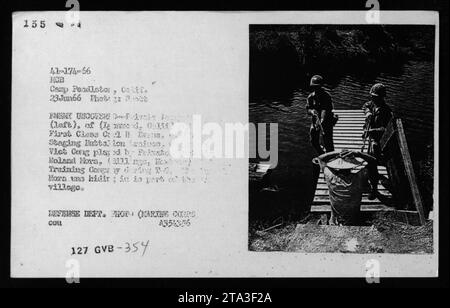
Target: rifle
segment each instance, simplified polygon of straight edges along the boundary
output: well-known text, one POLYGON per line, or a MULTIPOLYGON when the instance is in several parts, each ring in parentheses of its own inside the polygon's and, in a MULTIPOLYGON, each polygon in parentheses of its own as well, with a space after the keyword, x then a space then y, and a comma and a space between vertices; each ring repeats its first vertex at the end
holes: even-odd
POLYGON ((325 133, 322 126, 321 122, 318 116, 316 116, 316 120, 314 124, 314 126, 319 132, 319 143, 323 148, 324 146, 324 142, 323 137, 325 134, 325 133))

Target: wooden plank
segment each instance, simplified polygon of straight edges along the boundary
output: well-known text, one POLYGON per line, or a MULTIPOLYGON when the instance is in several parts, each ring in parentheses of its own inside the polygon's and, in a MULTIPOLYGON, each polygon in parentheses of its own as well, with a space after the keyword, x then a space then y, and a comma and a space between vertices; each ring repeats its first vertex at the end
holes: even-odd
POLYGON ((356 137, 349 137, 337 136, 333 136, 335 143, 344 143, 346 142, 350 144, 358 143, 362 143, 361 144, 365 141, 363 139, 356 137))
MULTIPOLYGON (((362 198, 362 202, 367 202, 372 203, 381 202, 378 198, 372 199, 374 200, 369 200, 368 197, 369 192, 363 192, 362 198)), ((322 195, 317 195, 314 197, 314 201, 320 202, 321 201, 325 201, 329 202, 329 195, 327 194, 320 194, 322 195)), ((389 197, 391 196, 388 192, 387 194, 383 194, 384 197, 389 197)))
POLYGON ((342 115, 343 116, 349 116, 353 114, 358 116, 360 117, 364 117, 365 115, 363 111, 361 110, 362 111, 358 111, 342 112, 333 112, 336 114, 340 116, 342 115))
MULTIPOLYGON (((328 193, 328 186, 326 182, 321 182, 323 183, 318 183, 316 188, 316 192, 319 192, 321 195, 323 191, 327 191, 328 193)), ((378 190, 384 192, 386 192, 390 194, 389 190, 380 183, 378 183, 378 190)), ((367 187, 367 190, 364 190, 363 193, 368 193, 370 189, 369 184, 367 187)))
POLYGON ((362 117, 364 116, 364 112, 354 111, 350 111, 352 112, 336 112, 334 113, 338 115, 339 116, 350 116, 354 114, 359 116, 362 117))
POLYGON ((426 222, 421 198, 420 193, 418 188, 412 163, 410 156, 405 134, 404 135, 403 125, 401 119, 397 119, 396 121, 398 141, 400 149, 404 164, 405 170, 407 175, 416 209, 419 215, 419 218, 422 225, 426 222))
POLYGON ((361 115, 359 114, 335 114, 337 115, 339 120, 344 119, 354 119, 361 120, 365 118, 365 117, 362 113, 361 115))
POLYGON ((353 112, 351 111, 363 112, 363 111, 362 107, 361 109, 333 109, 334 112, 353 112))
POLYGON ((362 135, 363 132, 361 131, 360 133, 356 132, 357 133, 349 133, 347 134, 339 133, 340 134, 334 133, 333 136, 336 139, 352 140, 356 139, 359 140, 363 140, 362 135))
MULTIPOLYGON (((328 189, 318 189, 317 188, 315 197, 320 198, 324 198, 322 197, 329 198, 329 193, 328 189)), ((390 196, 390 195, 389 191, 383 188, 380 191, 379 189, 379 193, 385 196, 390 196)), ((365 198, 367 198, 366 194, 364 197, 365 198)), ((367 193, 368 193, 368 191, 364 192, 367 193)), ((379 199, 378 202, 380 202, 379 199)))
POLYGON ((343 143, 334 142, 335 151, 336 150, 347 149, 351 150, 355 150, 360 151, 362 147, 363 144, 358 142, 352 143, 347 143, 349 142, 343 143))
MULTIPOLYGON (((326 184, 326 182, 324 178, 323 177, 319 177, 318 182, 318 184, 326 184)), ((386 172, 385 174, 380 173, 381 176, 387 176, 386 172)))
MULTIPOLYGON (((388 173, 386 169, 384 167, 380 169, 380 166, 378 166, 378 171, 380 175, 387 175, 388 173)), ((321 172, 319 176, 319 179, 323 179, 324 177, 323 173, 321 172)))
MULTIPOLYGON (((395 211, 395 208, 386 206, 387 205, 379 204, 363 204, 365 205, 361 205, 361 210, 362 212, 383 211, 395 211)), ((331 212, 331 206, 329 205, 314 205, 312 206, 311 207, 311 212, 321 212, 325 213, 327 212, 331 212)))
POLYGON ((338 123, 342 121, 355 122, 364 122, 365 120, 365 118, 364 117, 352 116, 338 116, 338 123))
POLYGON ((333 138, 335 142, 338 141, 359 141, 363 143, 364 142, 363 139, 362 139, 358 137, 349 137, 337 136, 333 136, 333 138))
POLYGON ((348 142, 349 141, 343 142, 339 142, 339 140, 335 140, 334 145, 336 149, 338 149, 344 147, 348 147, 346 146, 353 148, 355 147, 358 148, 359 151, 363 144, 364 143, 358 142, 360 141, 348 142))
POLYGON ((337 132, 335 131, 333 135, 335 137, 340 137, 344 138, 349 137, 357 138, 361 139, 362 131, 360 132, 337 132))
POLYGON ((335 144, 335 150, 347 150, 360 151, 362 146, 352 145, 348 145, 336 146, 335 144))
POLYGON ((359 129, 363 130, 364 124, 365 123, 353 122, 338 122, 334 127, 334 128, 343 126, 354 127, 358 129, 359 129))
MULTIPOLYGON (((313 204, 320 204, 329 205, 330 203, 330 201, 328 197, 322 196, 318 196, 313 199, 313 204)), ((361 204, 381 204, 381 203, 378 199, 370 200, 366 198, 363 198, 361 202, 361 204)))
POLYGON ((334 147, 336 150, 347 149, 345 148, 354 149, 352 150, 357 149, 359 151, 361 149, 362 143, 361 145, 354 143, 334 143, 334 147))
POLYGON ((340 122, 334 126, 334 128, 343 127, 341 126, 350 127, 354 127, 354 128, 359 130, 363 130, 364 126, 364 123, 352 122, 354 123, 344 122, 340 122))
POLYGON ((344 149, 348 148, 352 149, 356 149, 360 150, 360 149, 362 145, 346 143, 347 144, 337 144, 335 143, 334 145, 335 149, 339 150, 340 149, 344 149))
POLYGON ((361 139, 362 132, 359 134, 352 134, 338 133, 334 133, 333 138, 341 139, 348 138, 354 138, 361 139))
POLYGON ((365 123, 365 119, 361 118, 362 119, 358 118, 342 117, 339 117, 337 124, 338 123, 345 123, 356 124, 365 123))
POLYGON ((380 145, 381 151, 384 151, 391 138, 393 137, 396 131, 394 124, 395 120, 393 118, 388 124, 384 133, 380 141, 380 145))
POLYGON ((365 116, 363 115, 360 116, 356 115, 337 115, 339 119, 339 121, 360 121, 365 121, 365 116))
POLYGON ((359 122, 363 122, 366 120, 362 117, 348 117, 338 116, 338 122, 336 123, 340 123, 345 121, 348 122, 356 122, 361 123, 359 122))
POLYGON ((348 139, 341 137, 333 137, 335 145, 337 143, 359 143, 363 144, 363 140, 356 138, 348 139))
POLYGON ((256 172, 259 172, 266 173, 270 167, 270 164, 258 163, 257 165, 256 172))
POLYGON ((341 125, 339 126, 335 126, 333 130, 334 131, 346 130, 350 130, 356 133, 358 132, 362 134, 363 132, 362 126, 355 126, 341 125))
POLYGON ((338 121, 344 120, 359 121, 363 121, 365 120, 365 116, 364 115, 348 114, 346 115, 337 115, 338 119, 338 121))
POLYGON ((353 130, 341 130, 337 131, 335 130, 333 134, 334 137, 355 137, 361 139, 362 139, 361 137, 363 133, 363 131, 353 130))
MULTIPOLYGON (((360 137, 363 132, 364 131, 362 127, 360 128, 353 128, 353 131, 349 131, 343 132, 340 133, 355 134, 359 134, 360 137)), ((340 127, 336 128, 335 126, 333 129, 334 134, 339 133, 340 127)))
POLYGON ((357 129, 354 127, 346 126, 342 126, 340 127, 335 127, 333 131, 338 132, 345 132, 352 131, 356 133, 358 131, 360 131, 361 134, 363 131, 361 127, 361 129, 357 129))
POLYGON ((364 113, 358 112, 335 112, 336 115, 341 116, 345 116, 349 117, 353 116, 360 117, 364 117, 365 115, 364 113))
POLYGON ((249 180, 252 181, 258 181, 262 179, 263 177, 267 172, 270 167, 270 164, 260 163, 249 163, 249 180))
POLYGON ((338 123, 348 123, 346 122, 353 123, 358 123, 358 124, 366 122, 364 121, 366 120, 362 118, 352 117, 339 117, 337 124, 338 123))
POLYGON ((359 125, 343 124, 336 124, 338 125, 334 126, 334 130, 337 130, 341 128, 350 128, 355 130, 359 130, 363 131, 363 126, 358 124, 359 125))
POLYGON ((344 124, 355 125, 360 125, 362 128, 364 124, 363 120, 350 119, 346 120, 341 118, 339 118, 338 123, 337 121, 336 125, 344 124))
POLYGON ((363 123, 355 122, 339 122, 333 127, 346 126, 353 127, 357 127, 363 129, 363 123))
POLYGON ((354 111, 356 112, 335 112, 336 115, 341 116, 345 116, 349 117, 353 116, 358 117, 363 117, 366 115, 362 112, 358 112, 354 111))
POLYGON ((360 145, 362 146, 364 142, 363 140, 348 140, 338 139, 334 139, 334 144, 347 144, 360 145))
POLYGON ((346 113, 340 114, 336 113, 336 114, 340 119, 343 118, 347 118, 364 119, 365 117, 365 115, 363 114, 355 114, 357 113, 351 114, 344 114, 346 113))
MULTIPOLYGON (((315 189, 320 190, 326 189, 327 191, 328 189, 328 185, 324 182, 322 182, 317 184, 317 188, 315 189)), ((378 185, 378 189, 381 191, 388 191, 387 188, 385 188, 380 182, 378 185)))
POLYGON ((336 122, 336 126, 339 125, 357 125, 361 127, 365 126, 363 121, 356 121, 354 120, 350 121, 346 120, 348 121, 342 121, 342 119, 339 119, 337 123, 336 122))

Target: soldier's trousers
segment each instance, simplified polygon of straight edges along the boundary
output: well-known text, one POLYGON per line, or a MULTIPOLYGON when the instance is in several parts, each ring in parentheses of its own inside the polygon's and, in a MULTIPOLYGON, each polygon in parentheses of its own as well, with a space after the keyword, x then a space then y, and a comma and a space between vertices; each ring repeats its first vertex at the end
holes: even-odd
POLYGON ((370 142, 369 150, 369 154, 376 158, 377 162, 376 164, 368 164, 367 169, 368 167, 369 175, 369 181, 373 190, 376 190, 378 185, 379 179, 379 174, 377 166, 382 163, 381 150, 379 145, 379 141, 373 140, 373 138, 370 142))
POLYGON ((323 135, 323 147, 322 146, 320 143, 320 130, 316 130, 314 126, 315 125, 311 125, 310 130, 310 141, 312 145, 318 154, 319 155, 323 154, 326 152, 329 152, 334 151, 333 132, 333 128, 330 124, 330 126, 323 126, 324 133, 323 135), (323 149, 324 146, 325 150, 323 149))

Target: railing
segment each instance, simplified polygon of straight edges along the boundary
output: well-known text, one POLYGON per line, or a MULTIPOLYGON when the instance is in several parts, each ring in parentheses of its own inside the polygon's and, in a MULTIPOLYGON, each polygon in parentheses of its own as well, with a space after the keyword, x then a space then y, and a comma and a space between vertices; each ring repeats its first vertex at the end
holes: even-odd
POLYGON ((397 118, 393 118, 388 125, 380 141, 380 146, 392 186, 391 191, 398 209, 403 210, 411 210, 413 206, 419 217, 420 224, 425 224, 425 216, 423 208, 422 199, 418 188, 414 171, 401 119, 397 118))

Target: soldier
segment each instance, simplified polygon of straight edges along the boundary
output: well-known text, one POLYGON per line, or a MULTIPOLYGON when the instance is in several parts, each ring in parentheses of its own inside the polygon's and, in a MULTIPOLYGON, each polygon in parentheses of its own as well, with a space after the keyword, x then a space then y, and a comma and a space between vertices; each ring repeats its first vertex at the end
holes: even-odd
POLYGON ((323 84, 323 78, 319 75, 314 75, 311 79, 310 86, 313 91, 307 98, 306 108, 309 115, 311 115, 312 121, 310 132, 310 140, 312 145, 319 155, 328 152, 334 151, 333 138, 333 127, 335 120, 332 112, 333 108, 332 100, 330 94, 325 91, 322 86, 323 84), (325 151, 323 149, 320 143, 320 137, 322 137, 325 151))
MULTIPOLYGON (((376 158, 379 165, 382 161, 382 158, 380 146, 380 141, 386 127, 393 116, 392 111, 389 106, 385 103, 386 91, 386 87, 381 83, 376 83, 370 90, 371 100, 363 105, 363 109, 366 117, 365 131, 363 137, 369 139, 369 146, 368 153, 376 158)), ((368 198, 372 200, 378 196, 378 189, 377 189, 379 178, 378 170, 375 164, 374 165, 369 166, 369 179, 371 186, 371 191, 368 198)))

